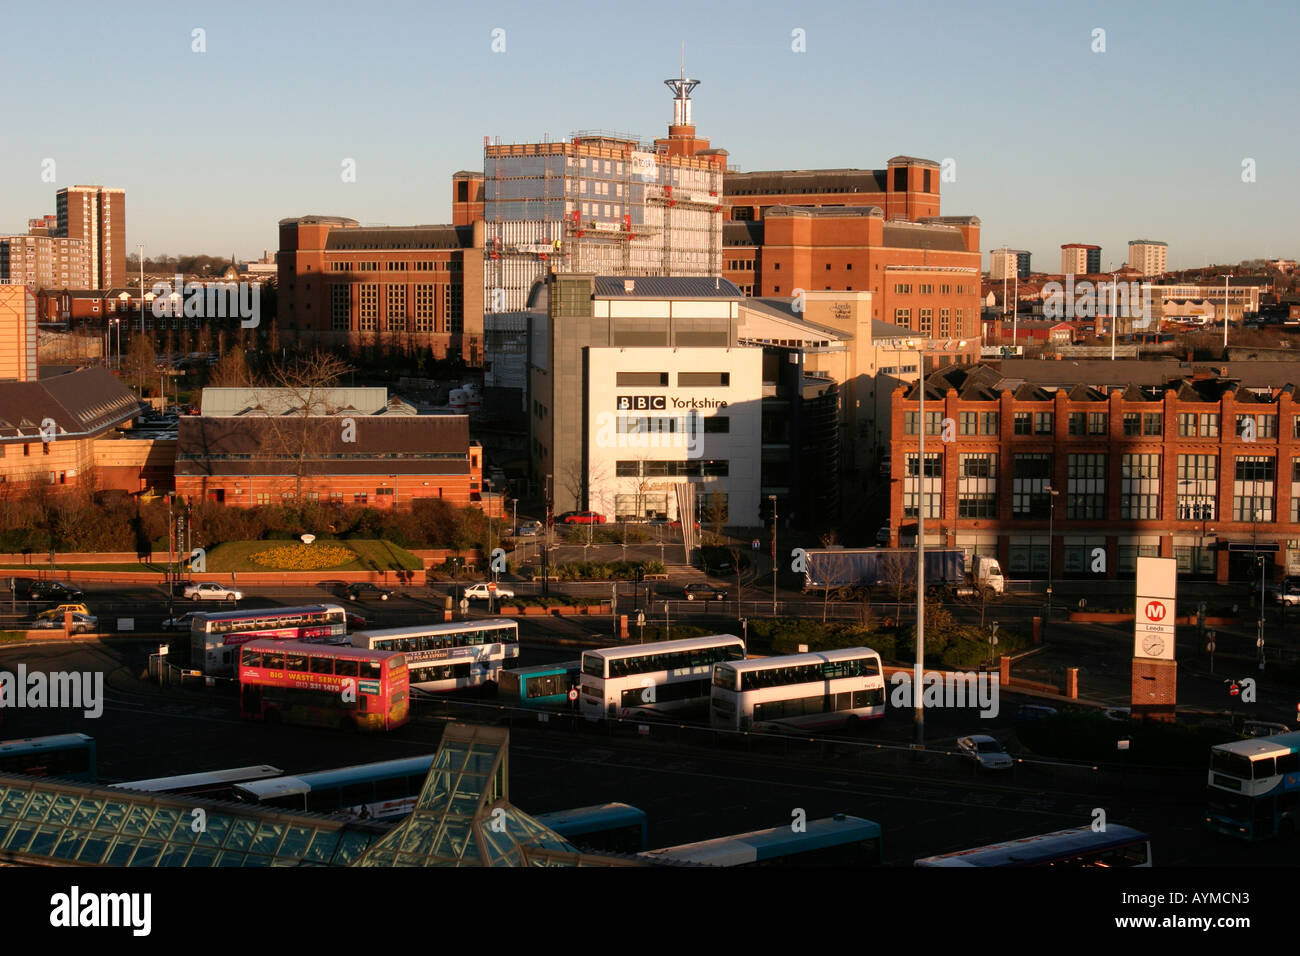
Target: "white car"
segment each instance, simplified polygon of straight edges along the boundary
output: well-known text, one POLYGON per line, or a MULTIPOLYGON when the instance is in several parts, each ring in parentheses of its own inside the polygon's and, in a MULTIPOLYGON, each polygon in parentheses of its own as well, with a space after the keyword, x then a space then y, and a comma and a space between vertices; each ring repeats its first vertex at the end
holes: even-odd
POLYGON ((199 612, 186 612, 171 618, 165 619, 160 623, 160 628, 165 631, 189 631, 191 628, 191 623, 195 616, 199 612))
POLYGON ((1272 589, 1271 596, 1275 603, 1290 606, 1300 605, 1300 583, 1293 580, 1288 580, 1272 589))
POLYGON ((205 583, 187 586, 183 592, 183 597, 188 600, 203 601, 226 601, 232 603, 242 600, 242 592, 214 583, 205 583))
POLYGON ((964 755, 976 761, 981 769, 1010 769, 1013 765, 1013 759, 996 739, 987 735, 973 735, 957 739, 958 750, 964 755))
MULTIPOLYGON (((463 597, 469 600, 488 600, 492 593, 486 583, 480 583, 464 588, 463 597)), ((511 589, 498 585, 495 591, 496 600, 515 598, 515 593, 511 589)))

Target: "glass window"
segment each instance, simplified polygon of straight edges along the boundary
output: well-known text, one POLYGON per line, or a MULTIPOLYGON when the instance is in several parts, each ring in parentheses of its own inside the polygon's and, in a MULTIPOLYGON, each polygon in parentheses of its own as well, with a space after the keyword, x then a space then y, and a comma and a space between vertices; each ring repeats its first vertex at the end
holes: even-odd
POLYGON ((1123 419, 1123 436, 1136 436, 1140 434, 1141 424, 1141 418, 1139 413, 1125 412, 1123 419))

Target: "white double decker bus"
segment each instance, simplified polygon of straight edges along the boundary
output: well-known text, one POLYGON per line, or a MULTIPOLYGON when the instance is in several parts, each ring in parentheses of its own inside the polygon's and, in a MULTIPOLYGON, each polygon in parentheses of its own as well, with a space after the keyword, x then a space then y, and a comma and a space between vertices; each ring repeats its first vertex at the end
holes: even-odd
POLYGON ((346 642, 347 613, 343 607, 333 604, 250 609, 194 614, 191 620, 191 662, 207 676, 237 675, 239 646, 254 640, 276 640, 338 644, 346 642))
POLYGON ((763 732, 850 725, 862 719, 880 718, 885 712, 885 683, 879 654, 870 648, 860 647, 716 664, 713 671, 711 695, 711 725, 716 729, 763 732))
POLYGON ((725 634, 590 651, 583 653, 580 692, 581 711, 587 719, 596 720, 605 717, 635 717, 706 703, 709 698, 712 669, 719 662, 745 660, 745 645, 739 637, 725 634))
POLYGON ((407 661, 411 688, 425 692, 440 692, 479 687, 498 681, 501 669, 519 656, 518 624, 504 617, 472 621, 441 623, 412 627, 356 631, 349 637, 352 647, 404 653, 407 661))

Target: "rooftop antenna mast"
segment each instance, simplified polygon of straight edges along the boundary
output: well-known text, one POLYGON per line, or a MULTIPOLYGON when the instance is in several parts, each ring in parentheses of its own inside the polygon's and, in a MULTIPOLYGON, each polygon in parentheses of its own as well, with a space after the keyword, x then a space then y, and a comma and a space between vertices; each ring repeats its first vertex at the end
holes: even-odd
POLYGON ((664 83, 674 92, 674 117, 673 126, 691 126, 691 111, 690 94, 700 81, 687 78, 684 63, 684 40, 681 55, 681 69, 679 78, 665 80, 664 83))

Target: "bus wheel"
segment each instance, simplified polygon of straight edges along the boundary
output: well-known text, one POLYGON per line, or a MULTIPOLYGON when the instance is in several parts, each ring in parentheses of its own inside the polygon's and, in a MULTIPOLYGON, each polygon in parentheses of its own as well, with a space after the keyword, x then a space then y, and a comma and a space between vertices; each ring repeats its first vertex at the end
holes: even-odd
POLYGON ((274 708, 267 708, 264 714, 264 720, 267 725, 277 726, 281 724, 282 720, 280 712, 274 708))
POLYGON ((845 725, 845 732, 850 735, 855 736, 861 731, 861 721, 858 715, 850 715, 846 718, 845 725))

